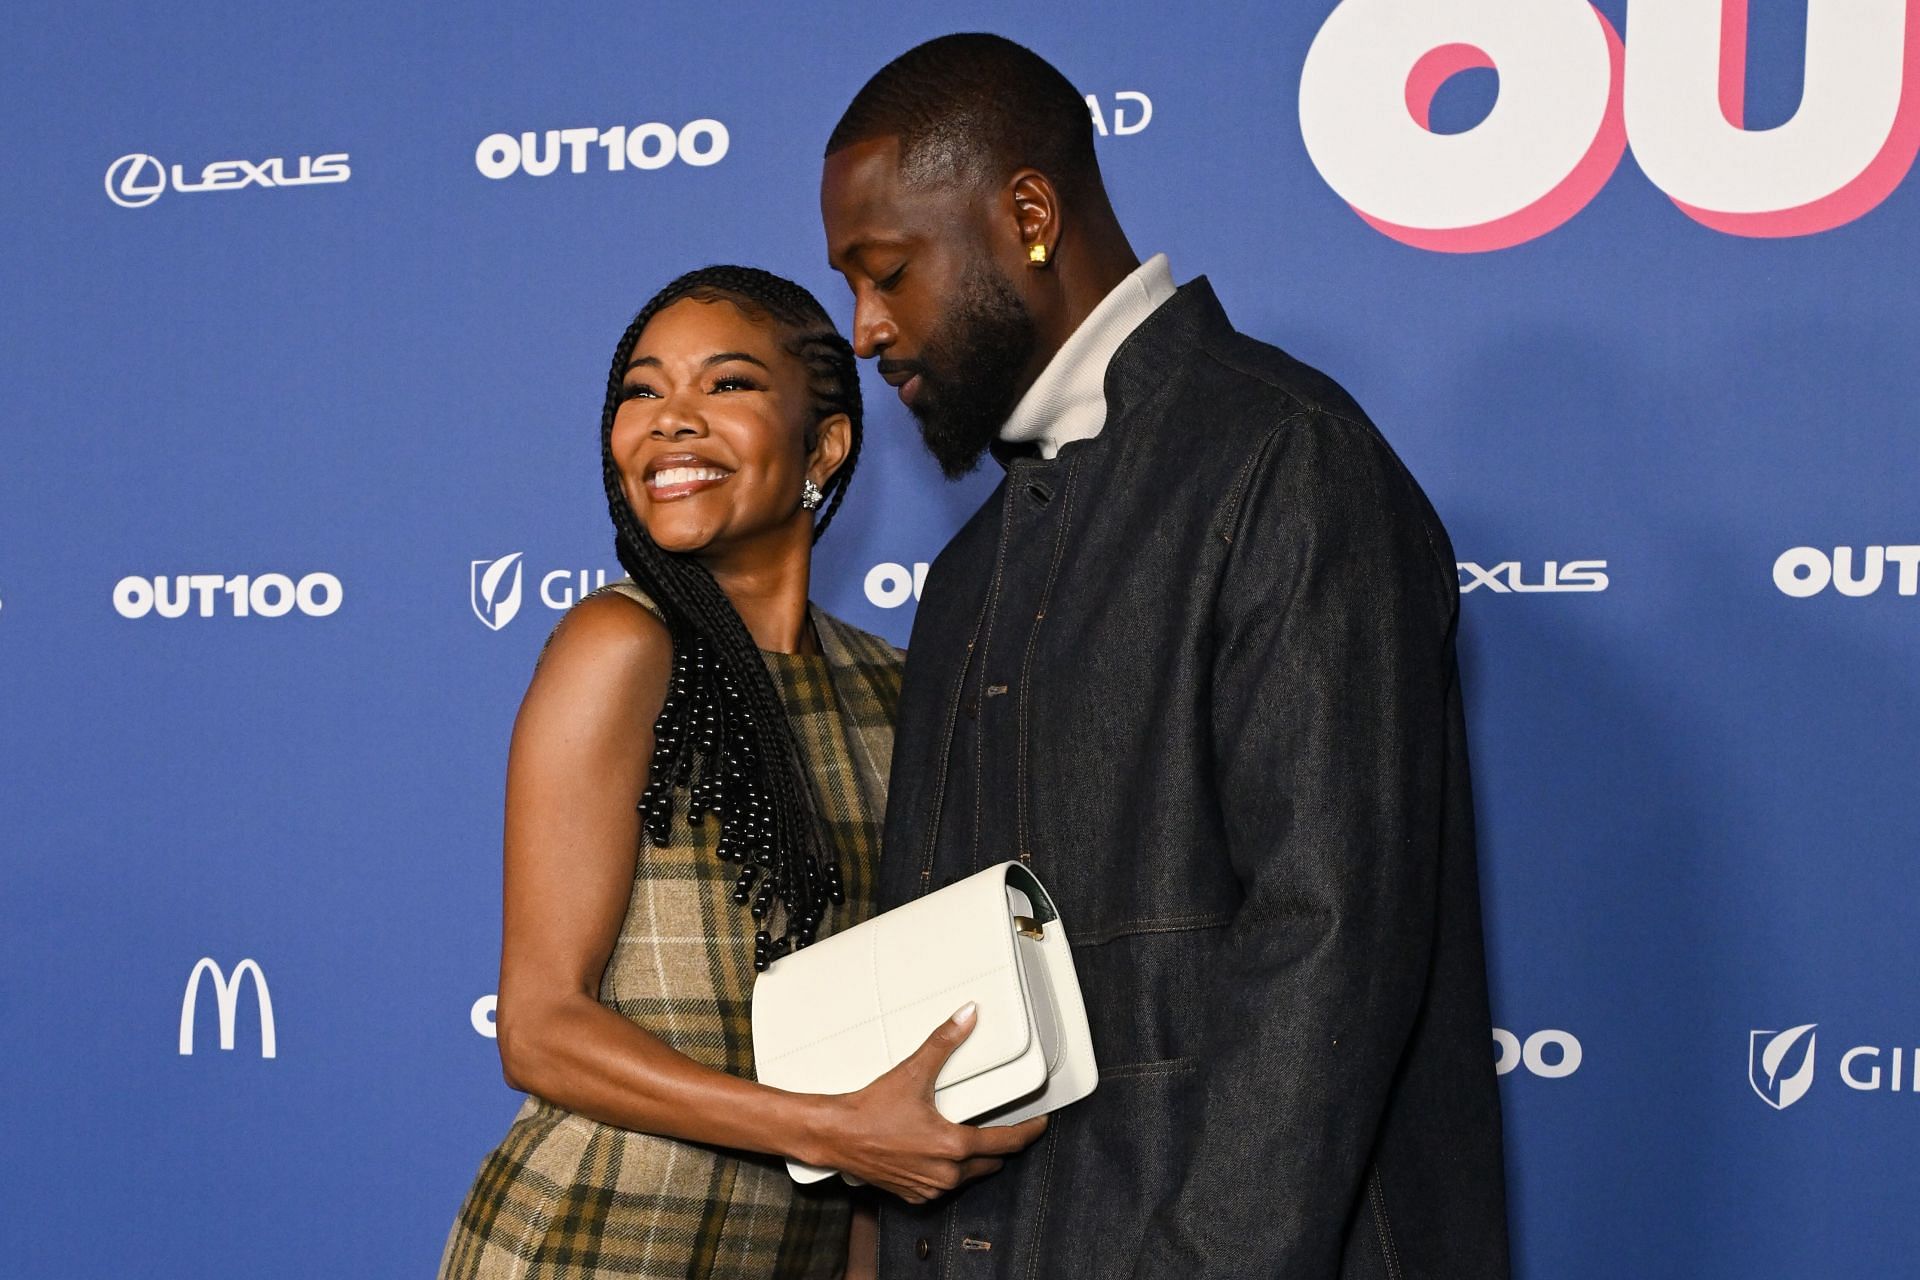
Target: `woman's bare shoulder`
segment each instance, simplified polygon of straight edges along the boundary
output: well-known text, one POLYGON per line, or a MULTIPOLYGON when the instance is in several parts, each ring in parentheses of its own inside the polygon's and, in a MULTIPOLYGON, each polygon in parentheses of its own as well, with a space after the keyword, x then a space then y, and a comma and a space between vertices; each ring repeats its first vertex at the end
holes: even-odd
MULTIPOLYGON (((667 627, 655 613, 630 595, 609 590, 588 595, 568 610, 548 639, 538 659, 528 694, 528 705, 554 703, 572 710, 629 715, 637 705, 659 708, 672 662, 672 639, 667 627)), ((651 727, 651 715, 642 726, 651 727)))

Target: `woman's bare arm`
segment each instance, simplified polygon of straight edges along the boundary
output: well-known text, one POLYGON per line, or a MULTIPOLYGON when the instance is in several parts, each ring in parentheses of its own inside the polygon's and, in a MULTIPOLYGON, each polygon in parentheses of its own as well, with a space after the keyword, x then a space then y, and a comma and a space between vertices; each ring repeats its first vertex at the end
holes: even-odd
POLYGON ((509 755, 505 835, 504 929, 497 1021, 499 1050, 507 1083, 590 1117, 621 1127, 743 1149, 788 1154, 810 1145, 807 1101, 697 1064, 597 1000, 598 987, 629 906, 641 836, 636 806, 652 757, 652 725, 664 698, 672 646, 665 626, 631 600, 598 596, 568 613, 543 656, 517 718, 509 755))
POLYGON ((517 718, 509 755, 505 836, 504 930, 497 1021, 499 1050, 507 1083, 581 1114, 616 1126, 709 1144, 769 1153, 844 1169, 906 1198, 924 1198, 998 1166, 998 1157, 1026 1146, 1044 1127, 1040 1122, 992 1130, 949 1124, 931 1105, 932 1078, 971 1023, 948 1024, 918 1053, 861 1093, 836 1097, 783 1092, 696 1063, 597 1000, 598 987, 623 921, 633 885, 641 831, 637 806, 652 755, 652 726, 663 700, 672 656, 665 626, 631 600, 603 595, 577 605, 560 625, 540 663, 517 718))

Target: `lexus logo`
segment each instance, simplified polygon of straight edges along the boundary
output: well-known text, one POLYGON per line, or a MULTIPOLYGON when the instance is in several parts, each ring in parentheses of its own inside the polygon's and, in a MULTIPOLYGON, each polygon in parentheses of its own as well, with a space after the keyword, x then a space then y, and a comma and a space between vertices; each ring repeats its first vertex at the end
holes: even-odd
POLYGON ((203 957, 195 965, 188 978, 181 1008, 178 1046, 180 1055, 189 1056, 193 1053, 194 1025, 198 994, 203 976, 211 974, 218 1009, 220 1049, 231 1052, 235 1044, 235 1024, 241 981, 251 974, 257 1001, 261 1038, 261 1057, 276 1058, 277 1044, 272 1004, 264 974, 255 960, 247 958, 238 963, 230 979, 212 957, 203 957))
POLYGON ((188 179, 181 165, 166 166, 155 156, 145 153, 130 153, 111 163, 105 176, 105 191, 112 201, 124 208, 141 208, 154 202, 169 189, 183 193, 231 191, 249 187, 278 188, 341 183, 352 177, 348 154, 302 155, 293 166, 284 157, 273 157, 258 162, 241 159, 218 161, 203 165, 197 180, 188 179))
POLYGON ((1461 579, 1459 588, 1462 596, 1482 587, 1498 594, 1545 592, 1597 592, 1606 590, 1610 584, 1606 560, 1584 560, 1563 562, 1548 560, 1534 582, 1527 581, 1528 567, 1520 561, 1501 562, 1488 567, 1472 562, 1457 562, 1457 569, 1461 579))
POLYGON ((133 153, 116 160, 108 169, 105 180, 106 193, 118 205, 128 208, 144 207, 158 198, 166 190, 166 175, 164 166, 156 157, 143 153, 133 153))

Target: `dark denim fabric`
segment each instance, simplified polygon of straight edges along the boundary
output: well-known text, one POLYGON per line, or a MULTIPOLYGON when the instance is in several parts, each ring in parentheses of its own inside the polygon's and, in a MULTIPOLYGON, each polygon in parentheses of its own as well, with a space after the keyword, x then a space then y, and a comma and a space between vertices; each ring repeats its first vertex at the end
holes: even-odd
POLYGON ((1508 1265, 1501 1152, 1464 731, 1453 644, 1459 598, 1452 549, 1424 495, 1353 401, 1326 377, 1233 330, 1204 279, 1185 286, 1124 343, 1107 373, 1108 425, 1098 438, 1065 446, 1057 459, 1008 458, 1005 481, 931 567, 913 630, 892 778, 880 893, 890 907, 1005 858, 1028 860, 1058 901, 1069 927, 1103 1077, 1095 1095, 1055 1116, 1049 1135, 999 1173, 921 1209, 888 1200, 882 1212, 881 1275, 901 1278, 1506 1277, 1508 1265))

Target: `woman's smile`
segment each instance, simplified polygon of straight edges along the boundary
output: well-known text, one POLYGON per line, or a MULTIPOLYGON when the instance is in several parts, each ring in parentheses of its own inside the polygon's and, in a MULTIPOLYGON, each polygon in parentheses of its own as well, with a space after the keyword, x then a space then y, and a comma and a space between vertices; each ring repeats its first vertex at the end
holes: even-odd
POLYGON ((655 502, 675 501, 712 488, 730 479, 734 472, 711 462, 689 455, 672 455, 657 459, 649 466, 645 481, 648 496, 655 502))

